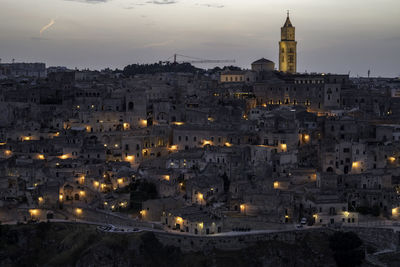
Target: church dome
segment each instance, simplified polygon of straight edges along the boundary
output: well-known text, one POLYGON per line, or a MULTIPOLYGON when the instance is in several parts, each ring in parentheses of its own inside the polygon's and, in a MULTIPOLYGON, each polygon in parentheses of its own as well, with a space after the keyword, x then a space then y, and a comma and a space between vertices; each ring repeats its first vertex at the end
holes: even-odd
POLYGON ((271 63, 275 63, 267 59, 263 58, 262 58, 258 60, 253 62, 252 64, 256 64, 271 63))
POLYGON ((257 72, 266 71, 273 71, 275 68, 275 64, 274 62, 264 58, 262 58, 258 60, 253 62, 251 65, 252 66, 252 70, 257 72))

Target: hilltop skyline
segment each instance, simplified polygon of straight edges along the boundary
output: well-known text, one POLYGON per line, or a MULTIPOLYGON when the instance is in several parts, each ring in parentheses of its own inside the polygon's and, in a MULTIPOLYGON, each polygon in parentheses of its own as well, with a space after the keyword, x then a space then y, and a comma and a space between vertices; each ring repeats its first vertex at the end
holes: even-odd
MULTIPOLYGON (((375 1, 371 0, 335 1, 299 1, 287 0, 277 3, 270 1, 251 0, 246 2, 234 0, 205 1, 201 0, 174 1, 94 0, 42 0, 34 2, 25 0, 16 1, 1 0, 2 12, 0 19, 0 57, 3 62, 9 62, 14 58, 18 61, 44 61, 50 66, 62 65, 69 67, 100 69, 108 67, 120 68, 133 63, 150 63, 165 60, 175 53, 210 59, 236 59, 236 65, 247 69, 253 61, 262 57, 268 58, 278 64, 278 43, 280 39, 280 30, 286 18, 286 10, 290 9, 292 22, 296 28, 296 38, 298 42, 298 72, 318 72, 347 73, 351 71, 352 76, 366 76, 369 68, 372 76, 383 76, 392 77, 400 75, 400 54, 397 50, 400 45, 400 37, 398 33, 400 4, 394 0, 375 1)), ((204 68, 213 66, 195 65, 204 68)))

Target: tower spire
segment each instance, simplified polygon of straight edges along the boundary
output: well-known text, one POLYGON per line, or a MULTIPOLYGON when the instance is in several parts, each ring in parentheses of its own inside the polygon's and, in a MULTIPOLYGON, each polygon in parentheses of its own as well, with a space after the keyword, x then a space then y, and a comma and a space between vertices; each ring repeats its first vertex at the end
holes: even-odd
POLYGON ((287 10, 287 18, 289 18, 289 10, 287 10))

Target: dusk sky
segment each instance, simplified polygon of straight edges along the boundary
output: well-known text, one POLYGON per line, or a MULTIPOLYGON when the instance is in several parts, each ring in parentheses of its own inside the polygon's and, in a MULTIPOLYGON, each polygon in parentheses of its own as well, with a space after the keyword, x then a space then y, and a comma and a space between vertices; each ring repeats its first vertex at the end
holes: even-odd
POLYGON ((286 19, 286 10, 290 10, 292 23, 296 28, 296 38, 298 42, 298 71, 344 73, 351 71, 351 76, 366 76, 369 68, 372 76, 400 76, 400 0, 394 0, 204 0, 4 0, 0 0, 0 57, 3 62, 10 62, 14 57, 17 62, 44 62, 49 66, 61 66, 96 69, 108 67, 121 68, 132 63, 150 63, 165 60, 176 53, 207 59, 236 59, 236 65, 249 68, 252 61, 265 57, 275 62, 278 68, 278 44, 280 37, 280 28, 286 19))

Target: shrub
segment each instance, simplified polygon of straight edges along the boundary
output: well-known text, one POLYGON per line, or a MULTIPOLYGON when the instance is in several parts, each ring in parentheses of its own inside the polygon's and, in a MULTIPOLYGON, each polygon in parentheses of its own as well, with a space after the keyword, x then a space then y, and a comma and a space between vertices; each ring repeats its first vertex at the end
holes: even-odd
POLYGON ((358 236, 358 235, 353 232, 337 232, 331 236, 329 242, 329 246, 334 253, 334 258, 338 267, 345 267, 356 266, 361 265, 363 260, 365 256, 364 250, 362 246, 363 244, 362 240, 358 236))

